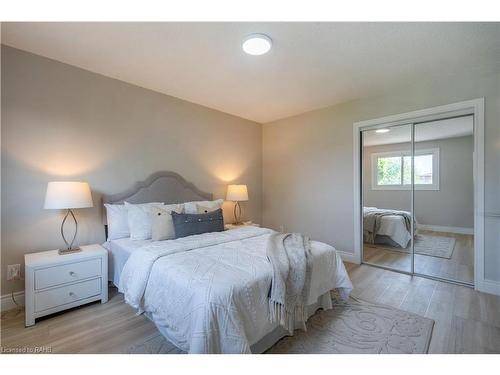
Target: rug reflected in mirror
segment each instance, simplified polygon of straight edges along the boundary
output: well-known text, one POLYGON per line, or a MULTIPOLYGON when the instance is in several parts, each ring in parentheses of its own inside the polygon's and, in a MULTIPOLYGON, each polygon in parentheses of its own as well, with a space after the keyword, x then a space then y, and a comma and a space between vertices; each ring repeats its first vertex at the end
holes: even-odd
MULTIPOLYGON (((455 247, 456 241, 454 237, 439 235, 415 234, 414 248, 415 254, 430 256, 440 258, 449 259, 451 258, 455 247)), ((392 246, 381 244, 371 244, 365 243, 364 246, 369 248, 400 252, 410 254, 411 252, 411 245, 410 242, 407 248, 403 248, 396 246, 392 246)))
POLYGON ((417 254, 425 255, 443 258, 450 259, 453 253, 454 247, 455 247, 456 239, 452 237, 431 235, 417 234, 415 238, 415 243, 414 247, 417 254))
MULTIPOLYGON (((266 352, 270 354, 376 354, 380 353, 409 354, 420 354, 427 353, 433 328, 434 321, 409 312, 396 309, 388 306, 373 304, 354 298, 344 301, 334 295, 332 297, 333 309, 326 311, 320 310, 307 321, 307 331, 297 330, 294 336, 284 337, 266 352)), ((127 353, 154 354, 179 354, 184 353, 157 333, 147 338, 143 343, 129 349, 127 353)))

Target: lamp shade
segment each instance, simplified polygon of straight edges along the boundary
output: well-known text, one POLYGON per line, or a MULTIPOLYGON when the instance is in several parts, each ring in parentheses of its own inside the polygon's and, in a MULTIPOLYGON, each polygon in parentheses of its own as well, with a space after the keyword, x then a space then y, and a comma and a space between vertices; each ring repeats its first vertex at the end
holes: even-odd
POLYGON ((89 185, 85 182, 64 182, 58 181, 56 182, 49 182, 47 188, 44 207, 46 209, 65 209, 93 207, 93 202, 89 185))
POLYGON ((247 186, 245 185, 228 185, 226 200, 231 201, 248 201, 248 193, 247 186))

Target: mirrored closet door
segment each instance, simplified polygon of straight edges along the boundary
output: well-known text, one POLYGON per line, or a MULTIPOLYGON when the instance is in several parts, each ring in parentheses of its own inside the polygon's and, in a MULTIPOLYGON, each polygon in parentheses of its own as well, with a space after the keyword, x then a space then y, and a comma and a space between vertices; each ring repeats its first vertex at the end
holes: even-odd
POLYGON ((364 263, 401 272, 472 285, 474 281, 474 179, 473 175, 474 155, 474 127, 472 114, 429 121, 416 121, 410 124, 363 130, 361 134, 362 146, 361 186, 362 190, 362 259, 364 263))
POLYGON ((411 273, 412 269, 411 209, 412 203, 411 177, 412 124, 362 131, 362 202, 363 262, 394 270, 411 273))
POLYGON ((474 134, 473 116, 469 115, 428 122, 415 123, 414 128, 414 211, 417 227, 414 243, 415 273, 465 283, 474 284, 474 187, 473 168, 474 134))

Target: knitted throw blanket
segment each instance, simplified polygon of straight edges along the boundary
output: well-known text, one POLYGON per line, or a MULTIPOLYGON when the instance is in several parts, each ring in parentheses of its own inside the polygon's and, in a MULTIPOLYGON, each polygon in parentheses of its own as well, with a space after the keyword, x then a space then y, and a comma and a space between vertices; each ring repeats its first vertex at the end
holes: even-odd
POLYGON ((272 281, 269 298, 270 318, 272 322, 277 322, 291 334, 297 328, 306 329, 305 323, 307 319, 306 303, 308 299, 311 281, 312 260, 310 244, 309 238, 297 233, 272 233, 269 238, 267 248, 267 256, 272 266, 272 281))

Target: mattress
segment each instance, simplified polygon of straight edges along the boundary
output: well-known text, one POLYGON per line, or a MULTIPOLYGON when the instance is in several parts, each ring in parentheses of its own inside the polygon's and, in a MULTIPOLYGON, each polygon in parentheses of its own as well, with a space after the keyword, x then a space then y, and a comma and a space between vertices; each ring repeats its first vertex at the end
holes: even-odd
MULTIPOLYGON (((411 234, 406 228, 405 219, 400 215, 388 215, 380 217, 380 226, 376 234, 375 243, 386 244, 392 245, 393 247, 395 243, 398 247, 405 248, 409 245, 408 244, 411 239, 411 234), (387 242, 386 239, 390 239, 390 242, 387 242)), ((367 242, 368 236, 366 230, 363 231, 364 237, 364 241, 367 242)), ((364 211, 371 209, 377 209, 374 207, 364 207, 364 211)))
POLYGON ((108 250, 108 280, 114 282, 112 283, 118 288, 121 273, 126 262, 131 254, 142 246, 151 242, 151 240, 132 240, 129 238, 122 238, 120 239, 107 241, 102 246, 108 250))
POLYGON ((377 236, 386 236, 389 238, 401 247, 406 248, 411 238, 411 234, 407 231, 404 219, 403 217, 395 215, 391 215, 382 217, 380 227, 377 236))

